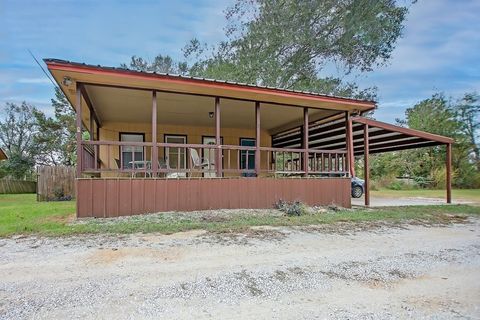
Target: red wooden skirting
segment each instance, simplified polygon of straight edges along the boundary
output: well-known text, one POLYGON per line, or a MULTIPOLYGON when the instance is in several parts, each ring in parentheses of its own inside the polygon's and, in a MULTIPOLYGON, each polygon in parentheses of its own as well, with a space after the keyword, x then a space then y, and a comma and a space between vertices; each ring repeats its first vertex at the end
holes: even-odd
POLYGON ((280 199, 287 201, 301 201, 310 205, 323 205, 334 204, 344 207, 351 207, 350 178, 286 178, 282 179, 268 178, 235 178, 231 179, 77 179, 77 217, 111 217, 167 211, 188 211, 214 209, 253 208, 270 208, 280 199))

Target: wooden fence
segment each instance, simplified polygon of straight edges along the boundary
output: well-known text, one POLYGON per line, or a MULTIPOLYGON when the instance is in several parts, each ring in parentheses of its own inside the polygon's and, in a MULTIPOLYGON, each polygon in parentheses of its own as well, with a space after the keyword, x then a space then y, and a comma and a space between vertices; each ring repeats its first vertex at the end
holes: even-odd
POLYGON ((37 196, 37 201, 50 201, 69 200, 75 198, 75 167, 59 166, 40 166, 37 170, 38 179, 37 196))
POLYGON ((34 181, 17 180, 5 179, 0 179, 0 194, 4 194, 27 193, 35 193, 36 191, 36 182, 34 181))

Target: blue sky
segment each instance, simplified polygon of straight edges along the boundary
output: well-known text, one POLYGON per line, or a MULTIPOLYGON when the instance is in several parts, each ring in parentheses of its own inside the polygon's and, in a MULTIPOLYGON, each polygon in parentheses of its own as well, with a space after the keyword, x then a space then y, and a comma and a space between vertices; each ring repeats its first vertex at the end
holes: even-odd
MULTIPOLYGON (((182 58, 181 49, 189 39, 196 37, 208 43, 215 43, 223 38, 225 22, 222 11, 233 0, 147 1, 115 1, 111 0, 81 1, 63 0, 39 1, 0 0, 0 103, 27 101, 51 114, 50 99, 53 95, 53 87, 26 50, 31 50, 37 58, 56 58, 102 65, 115 66, 129 61, 131 54, 153 59, 157 53, 168 54, 175 58, 182 58)), ((480 0, 419 0, 411 9, 407 19, 403 38, 399 40, 390 62, 371 73, 352 78, 362 87, 377 86, 379 108, 375 116, 380 120, 393 122, 395 118, 403 116, 405 108, 440 91, 456 99, 468 91, 480 91, 480 18, 480 0)))

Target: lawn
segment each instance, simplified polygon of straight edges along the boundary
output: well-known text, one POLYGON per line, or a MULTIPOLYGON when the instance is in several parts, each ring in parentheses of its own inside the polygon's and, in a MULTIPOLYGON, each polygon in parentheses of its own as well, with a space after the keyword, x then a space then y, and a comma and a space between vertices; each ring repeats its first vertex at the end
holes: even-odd
MULTIPOLYGON (((399 190, 381 189, 377 191, 371 191, 372 197, 418 197, 441 198, 445 198, 446 194, 445 190, 418 189, 410 190, 399 190)), ((480 203, 480 189, 452 189, 452 195, 453 199, 471 201, 475 202, 480 203)))
POLYGON ((245 214, 225 215, 220 218, 213 213, 207 214, 170 213, 138 216, 116 219, 92 219, 75 222, 74 215, 75 201, 61 202, 36 202, 35 195, 27 194, 20 195, 0 195, 0 238, 17 234, 35 234, 49 236, 57 236, 87 233, 118 233, 151 232, 170 233, 198 229, 203 229, 214 232, 241 231, 253 226, 269 225, 274 226, 300 226, 326 224, 331 224, 341 222, 370 222, 379 221, 398 222, 415 221, 425 223, 449 223, 453 221, 461 221, 466 217, 472 215, 480 216, 480 211, 478 207, 464 205, 395 207, 376 209, 362 209, 333 211, 292 217, 278 214, 245 214))

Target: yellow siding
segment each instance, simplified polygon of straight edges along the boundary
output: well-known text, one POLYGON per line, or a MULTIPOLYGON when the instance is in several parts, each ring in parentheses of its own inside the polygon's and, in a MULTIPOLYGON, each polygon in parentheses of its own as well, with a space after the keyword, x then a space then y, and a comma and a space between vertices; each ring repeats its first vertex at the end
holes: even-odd
MULTIPOLYGON (((165 135, 186 135, 188 144, 202 144, 202 136, 215 136, 215 127, 183 126, 157 124, 157 142, 165 142, 165 135)), ((119 141, 120 132, 137 133, 141 133, 145 134, 145 142, 152 142, 152 135, 151 124, 143 123, 131 123, 110 122, 104 123, 100 130, 100 141, 119 141)), ((240 138, 255 138, 255 129, 227 128, 221 128, 221 134, 224 145, 231 145, 238 146, 240 143, 240 138)), ((103 168, 118 169, 115 159, 120 159, 118 146, 100 146, 100 158, 103 168), (109 157, 106 150, 109 149, 109 157)), ((261 130, 261 146, 266 147, 271 147, 271 137, 266 130, 261 130)), ((237 152, 232 151, 230 155, 231 168, 237 168, 237 152)), ((164 158, 164 148, 158 148, 159 158, 164 158)), ((228 167, 227 160, 228 162, 227 151, 224 152, 224 167, 228 167)), ((149 159, 151 154, 151 147, 146 148, 146 158, 149 159)), ((267 166, 267 160, 262 158, 261 166, 264 170, 267 166)), ((106 173, 101 176, 107 176, 106 173)))

